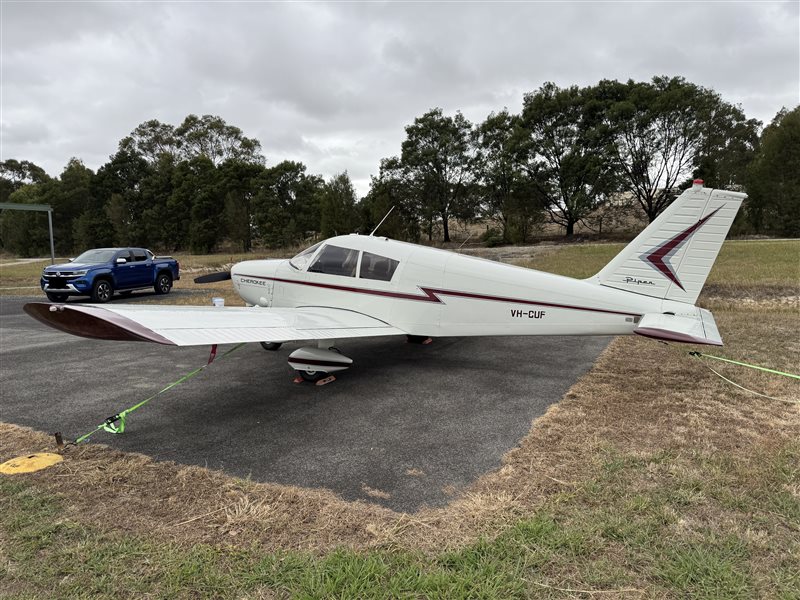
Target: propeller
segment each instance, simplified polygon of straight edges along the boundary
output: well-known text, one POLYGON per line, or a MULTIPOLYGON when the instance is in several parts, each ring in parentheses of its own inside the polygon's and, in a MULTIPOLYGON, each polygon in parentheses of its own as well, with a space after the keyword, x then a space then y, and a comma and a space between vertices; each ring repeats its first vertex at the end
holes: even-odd
POLYGON ((212 273, 200 276, 194 279, 194 283, 199 284, 212 283, 231 279, 231 271, 223 271, 221 272, 212 273))

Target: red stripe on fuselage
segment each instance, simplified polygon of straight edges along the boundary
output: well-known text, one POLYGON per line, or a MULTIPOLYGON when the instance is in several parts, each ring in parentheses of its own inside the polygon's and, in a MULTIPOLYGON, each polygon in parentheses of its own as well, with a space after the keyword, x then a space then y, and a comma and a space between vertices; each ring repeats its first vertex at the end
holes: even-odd
POLYGON ((506 302, 565 309, 613 314, 636 317, 642 313, 618 311, 607 309, 553 303, 515 298, 494 296, 461 291, 437 289, 419 286, 423 294, 417 294, 370 289, 315 282, 299 281, 280 278, 241 274, 239 276, 326 289, 406 300, 445 304, 439 296, 447 296, 498 302, 506 302))

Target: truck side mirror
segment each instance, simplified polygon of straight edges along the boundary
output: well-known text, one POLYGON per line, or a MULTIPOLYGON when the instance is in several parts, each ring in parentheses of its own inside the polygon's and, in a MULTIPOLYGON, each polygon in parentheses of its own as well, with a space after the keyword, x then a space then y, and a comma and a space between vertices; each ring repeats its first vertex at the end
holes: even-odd
POLYGON ((115 260, 116 264, 126 264, 127 262, 126 258, 120 257, 115 260))

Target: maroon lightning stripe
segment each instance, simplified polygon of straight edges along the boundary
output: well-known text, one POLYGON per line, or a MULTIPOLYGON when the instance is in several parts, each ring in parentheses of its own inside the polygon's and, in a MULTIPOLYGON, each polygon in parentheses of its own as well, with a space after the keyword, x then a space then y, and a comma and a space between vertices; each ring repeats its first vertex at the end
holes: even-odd
POLYGON ((665 261, 696 231, 722 208, 721 206, 685 230, 658 246, 651 252, 641 257, 648 262, 655 268, 684 291, 686 291, 678 278, 671 264, 665 261))
POLYGON ((285 283, 355 293, 413 301, 446 304, 439 296, 448 296, 488 301, 512 303, 575 310, 613 314, 635 317, 641 315, 641 313, 628 312, 597 308, 553 303, 516 298, 495 296, 452 290, 445 290, 419 286, 422 294, 405 293, 354 287, 316 282, 299 281, 287 279, 243 274, 240 276, 285 283))

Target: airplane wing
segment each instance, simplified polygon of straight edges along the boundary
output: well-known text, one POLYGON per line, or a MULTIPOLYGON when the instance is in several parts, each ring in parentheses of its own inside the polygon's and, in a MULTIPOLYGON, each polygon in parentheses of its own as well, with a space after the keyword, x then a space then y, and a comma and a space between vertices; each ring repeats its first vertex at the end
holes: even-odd
POLYGON ((284 308, 140 305, 95 306, 91 305, 63 305, 44 303, 28 303, 23 307, 26 313, 47 325, 71 334, 89 338, 126 341, 147 341, 170 345, 184 346, 269 341, 281 342, 299 340, 340 339, 392 335, 405 335, 405 332, 379 320, 354 311, 322 307, 284 308))

